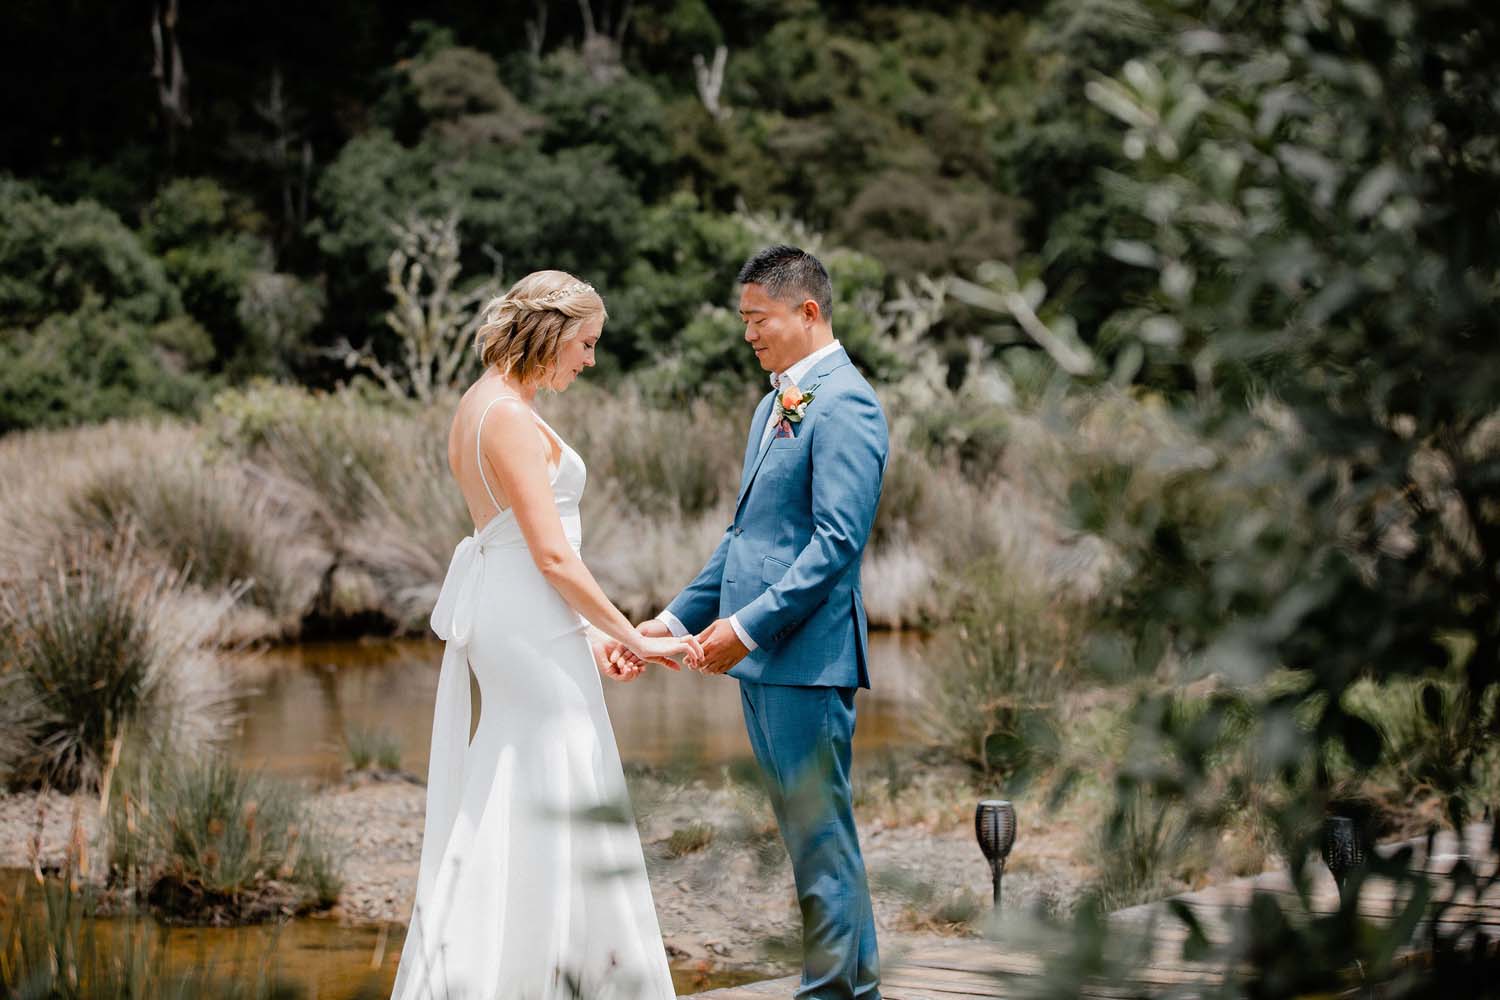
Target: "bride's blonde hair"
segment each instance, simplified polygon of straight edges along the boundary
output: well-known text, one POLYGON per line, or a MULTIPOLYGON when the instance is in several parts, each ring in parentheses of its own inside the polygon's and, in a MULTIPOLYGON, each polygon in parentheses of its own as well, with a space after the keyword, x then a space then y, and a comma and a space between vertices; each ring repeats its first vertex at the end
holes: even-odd
POLYGON ((503 295, 492 299, 483 310, 484 319, 476 333, 475 345, 485 366, 493 366, 524 384, 544 379, 554 364, 562 346, 576 337, 583 324, 596 315, 608 317, 603 301, 592 286, 563 271, 544 270, 531 273, 519 280, 503 295))

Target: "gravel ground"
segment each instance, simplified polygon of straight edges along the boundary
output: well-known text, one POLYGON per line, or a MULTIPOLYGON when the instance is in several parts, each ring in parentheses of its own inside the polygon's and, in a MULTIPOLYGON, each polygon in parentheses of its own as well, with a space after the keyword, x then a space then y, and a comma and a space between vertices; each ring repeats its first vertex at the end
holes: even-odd
MULTIPOLYGON (((633 775, 632 788, 655 903, 673 964, 702 963, 705 967, 785 969, 799 950, 800 923, 790 869, 769 809, 757 793, 737 785, 679 784, 633 775)), ((860 829, 882 940, 971 933, 963 918, 982 915, 988 905, 989 873, 967 822, 907 822, 862 810, 860 829)), ((316 800, 323 814, 349 847, 345 890, 336 914, 352 922, 406 921, 416 876, 423 818, 424 788, 406 782, 358 781, 325 792, 316 800)), ((1069 907, 1091 873, 1076 861, 1080 836, 1023 825, 1005 882, 1007 905, 1069 907)))
MULTIPOLYGON (((81 830, 83 836, 77 840, 84 844, 93 844, 98 828, 98 800, 91 796, 67 796, 54 792, 40 793, 0 794, 0 868, 26 868, 38 864, 46 870, 60 868, 67 856, 70 844, 75 843, 75 831, 81 830)), ((89 870, 97 872, 98 865, 89 864, 89 870)), ((91 860, 85 851, 85 861, 91 860)))
MULTIPOLYGON (((795 965, 800 927, 790 869, 767 804, 757 791, 735 783, 675 783, 650 775, 632 775, 632 793, 661 925, 674 964, 707 968, 787 970, 795 965)), ((929 792, 917 789, 918 807, 898 800, 860 807, 860 830, 882 941, 893 946, 934 935, 971 934, 966 919, 982 915, 988 904, 989 875, 966 818, 973 798, 935 804, 929 792)), ((420 854, 425 789, 412 781, 357 775, 312 795, 313 808, 346 849, 344 893, 332 916, 351 923, 406 922, 420 854)), ((43 868, 60 866, 70 843, 75 809, 90 838, 97 828, 97 800, 50 794, 0 795, 0 867, 29 867, 37 843, 43 868), (37 838, 38 808, 43 816, 39 842, 37 838)), ((1082 853, 1079 834, 1027 824, 1025 816, 1005 882, 1006 906, 1068 907, 1091 873, 1076 860, 1082 853)))

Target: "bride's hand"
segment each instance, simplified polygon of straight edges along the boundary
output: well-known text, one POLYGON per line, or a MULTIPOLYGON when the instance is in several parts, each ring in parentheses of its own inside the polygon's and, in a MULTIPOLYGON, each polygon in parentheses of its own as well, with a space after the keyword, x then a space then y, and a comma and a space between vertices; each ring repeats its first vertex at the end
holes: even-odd
POLYGON ((602 674, 615 680, 625 682, 633 681, 644 671, 645 662, 636 657, 617 642, 600 637, 591 641, 590 644, 596 665, 602 674))
POLYGON ((689 635, 681 637, 657 637, 638 634, 638 639, 632 651, 641 659, 657 663, 675 670, 679 668, 679 661, 683 661, 691 668, 696 669, 703 661, 704 655, 702 647, 696 637, 689 635))

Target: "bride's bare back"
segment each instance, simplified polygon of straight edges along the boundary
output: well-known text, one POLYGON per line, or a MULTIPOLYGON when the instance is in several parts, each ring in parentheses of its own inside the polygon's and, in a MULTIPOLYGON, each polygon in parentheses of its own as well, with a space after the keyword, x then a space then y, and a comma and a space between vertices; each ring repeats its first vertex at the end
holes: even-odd
MULTIPOLYGON (((516 458, 495 449, 484 450, 481 434, 481 422, 491 407, 524 407, 529 415, 532 409, 504 380, 487 371, 462 396, 452 421, 448 443, 448 459, 450 470, 461 492, 477 533, 498 514, 510 509, 511 501, 502 484, 511 477, 503 475, 498 465, 516 458)), ((545 445, 549 475, 554 473, 562 458, 561 445, 532 417, 537 432, 545 445)))

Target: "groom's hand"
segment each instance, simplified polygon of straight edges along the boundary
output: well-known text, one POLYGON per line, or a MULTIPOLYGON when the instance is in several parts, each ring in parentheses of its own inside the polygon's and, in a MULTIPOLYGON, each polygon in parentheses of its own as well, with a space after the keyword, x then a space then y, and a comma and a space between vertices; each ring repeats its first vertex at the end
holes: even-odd
POLYGON ((723 674, 730 670, 748 654, 749 650, 740 639, 727 619, 718 619, 700 634, 697 638, 702 645, 705 656, 702 666, 696 669, 705 674, 723 674))

